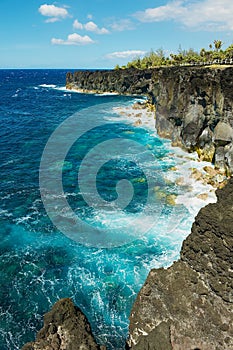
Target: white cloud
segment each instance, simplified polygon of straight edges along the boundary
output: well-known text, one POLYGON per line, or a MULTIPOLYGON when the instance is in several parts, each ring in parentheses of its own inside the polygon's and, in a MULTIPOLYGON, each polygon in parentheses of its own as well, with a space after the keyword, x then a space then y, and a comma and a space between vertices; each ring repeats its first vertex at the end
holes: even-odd
POLYGON ((51 39, 51 43, 54 45, 84 45, 93 44, 94 42, 88 35, 82 36, 76 33, 74 33, 69 35, 68 34, 67 40, 60 39, 54 38, 51 39))
POLYGON ((54 5, 53 5, 44 4, 40 6, 38 10, 40 13, 42 15, 46 17, 52 17, 48 19, 45 21, 48 23, 52 23, 68 17, 69 15, 68 11, 64 8, 62 7, 58 7, 54 5))
POLYGON ((83 24, 81 23, 76 19, 73 23, 73 27, 76 29, 83 29, 83 24))
POLYGON ((44 22, 49 23, 54 23, 60 20, 58 17, 53 17, 48 19, 44 22))
POLYGON ((93 32, 97 34, 108 34, 109 32, 106 28, 102 27, 104 28, 100 28, 92 21, 87 22, 84 26, 84 28, 88 31, 93 32))
POLYGON ((153 8, 149 8, 144 11, 137 12, 134 15, 140 22, 157 22, 169 20, 173 20, 180 23, 189 28, 194 29, 207 30, 212 31, 233 30, 233 0, 203 0, 199 1, 183 0, 176 0, 167 3, 166 5, 153 8))
POLYGON ((110 32, 105 28, 100 28, 92 21, 90 21, 85 24, 80 23, 77 19, 73 22, 73 27, 76 29, 86 29, 84 30, 89 31, 98 34, 107 34, 110 32))
POLYGON ((183 1, 174 1, 172 2, 171 2, 166 5, 154 8, 149 8, 144 11, 137 12, 135 15, 136 18, 143 22, 152 22, 161 21, 165 20, 178 18, 179 15, 182 15, 185 9, 182 5, 183 1))
POLYGON ((122 31, 135 29, 135 27, 133 23, 128 19, 124 19, 117 21, 113 22, 110 26, 113 31, 122 31))
POLYGON ((110 53, 105 56, 108 59, 123 58, 127 58, 141 56, 145 54, 146 52, 147 51, 137 50, 129 50, 125 51, 121 51, 110 53))

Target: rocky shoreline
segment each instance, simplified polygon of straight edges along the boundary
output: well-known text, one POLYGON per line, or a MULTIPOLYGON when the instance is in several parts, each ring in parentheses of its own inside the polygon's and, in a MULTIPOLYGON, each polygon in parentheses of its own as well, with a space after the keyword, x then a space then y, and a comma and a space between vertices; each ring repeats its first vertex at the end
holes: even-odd
POLYGON ((132 95, 146 95, 155 108, 155 126, 159 136, 171 139, 173 145, 181 147, 190 152, 197 151, 201 159, 213 162, 220 171, 227 174, 231 174, 233 170, 233 67, 223 67, 218 68, 206 67, 171 67, 142 70, 133 69, 106 71, 78 71, 74 73, 67 73, 66 84, 67 89, 75 89, 79 91, 88 92, 104 93, 108 92, 132 95))
MULTIPOLYGON (((217 190, 217 203, 210 204, 200 210, 193 224, 191 233, 185 240, 182 247, 180 259, 167 269, 152 269, 145 283, 138 295, 131 312, 129 330, 129 338, 126 345, 126 349, 139 350, 198 350, 228 350, 233 349, 233 244, 233 212, 232 208, 233 188, 233 179, 231 179, 224 188, 217 190)), ((74 305, 70 299, 61 299, 54 306, 50 312, 44 316, 44 326, 37 336, 36 341, 25 345, 21 350, 105 350, 104 346, 100 347, 95 341, 91 331, 90 325, 81 311, 74 305)))
POLYGON ((233 264, 233 213, 232 209, 233 187, 232 178, 223 189, 217 190, 217 203, 210 204, 200 210, 193 224, 191 233, 183 243, 180 259, 167 269, 152 269, 144 285, 139 294, 131 312, 129 329, 130 337, 128 343, 131 349, 181 350, 192 349, 208 350, 213 349, 233 349, 233 285, 233 272, 231 268, 233 264))
MULTIPOLYGON (((216 191, 217 203, 212 203, 201 209, 196 217, 190 234, 183 243, 179 260, 175 262, 168 269, 160 268, 151 271, 134 304, 130 314, 129 337, 126 343, 126 349, 143 350, 233 350, 233 208, 232 204, 233 194, 233 179, 230 179, 224 187, 216 191)), ((139 95, 147 95, 155 110, 156 117, 155 124, 159 135, 171 139, 174 146, 178 146, 190 152, 197 151, 201 160, 212 161, 217 169, 205 168, 209 181, 222 174, 227 175, 233 174, 233 67, 221 69, 186 67, 172 67, 141 71, 136 70, 102 71, 68 73, 66 85, 68 89, 75 89, 86 92, 116 92, 120 94, 139 95)), ((22 350, 71 350, 106 349, 95 342, 89 323, 81 311, 68 299, 62 299, 55 304, 53 308, 44 318, 44 326, 37 336, 36 341, 25 345, 22 350)), ((203 176, 194 171, 193 176, 197 178, 203 176)))
MULTIPOLYGON (((199 156, 197 152, 193 152, 187 153, 187 151, 181 147, 185 151, 180 153, 182 154, 176 156, 185 158, 187 161, 196 160, 196 165, 193 167, 189 167, 189 174, 185 173, 187 174, 189 179, 193 179, 205 185, 210 185, 212 189, 211 190, 215 190, 218 188, 222 188, 227 182, 230 177, 228 174, 212 164, 208 164, 208 160, 197 158, 195 156, 199 156), (182 153, 185 155, 183 157, 182 153)), ((128 123, 130 123, 134 126, 142 127, 148 129, 152 131, 155 130, 155 106, 147 100, 136 102, 130 106, 123 108, 118 107, 113 110, 118 114, 128 123)), ((190 185, 190 180, 186 179, 182 177, 177 185, 183 185, 186 181, 186 185, 190 185)), ((179 146, 172 144, 172 151, 176 146, 180 148, 179 146)), ((171 170, 177 171, 179 169, 175 168, 171 170)), ((173 156, 175 155, 173 151, 173 156)))

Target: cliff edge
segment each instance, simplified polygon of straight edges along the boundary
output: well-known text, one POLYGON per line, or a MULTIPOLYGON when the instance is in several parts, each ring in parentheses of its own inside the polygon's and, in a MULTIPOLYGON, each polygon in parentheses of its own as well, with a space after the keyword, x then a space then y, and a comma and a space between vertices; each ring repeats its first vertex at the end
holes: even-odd
POLYGON ((128 344, 130 349, 135 350, 226 350, 233 349, 233 224, 233 179, 222 189, 217 191, 217 203, 210 204, 200 210, 193 224, 191 233, 183 243, 180 259, 167 269, 152 269, 135 302, 130 316, 129 337, 128 344))

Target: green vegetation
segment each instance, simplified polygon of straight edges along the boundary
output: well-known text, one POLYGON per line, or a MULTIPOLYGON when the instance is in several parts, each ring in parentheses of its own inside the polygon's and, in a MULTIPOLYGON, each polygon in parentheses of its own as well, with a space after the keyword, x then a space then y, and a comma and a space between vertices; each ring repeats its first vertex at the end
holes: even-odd
POLYGON ((233 44, 229 46, 226 50, 222 50, 223 42, 220 40, 214 40, 214 43, 209 45, 209 50, 202 48, 199 53, 191 48, 188 50, 182 50, 180 46, 177 54, 171 54, 167 57, 163 49, 159 49, 154 52, 153 50, 142 58, 138 57, 135 59, 127 63, 127 65, 120 67, 118 64, 114 69, 120 69, 131 68, 144 69, 164 66, 189 65, 201 65, 224 64, 233 64, 233 44))

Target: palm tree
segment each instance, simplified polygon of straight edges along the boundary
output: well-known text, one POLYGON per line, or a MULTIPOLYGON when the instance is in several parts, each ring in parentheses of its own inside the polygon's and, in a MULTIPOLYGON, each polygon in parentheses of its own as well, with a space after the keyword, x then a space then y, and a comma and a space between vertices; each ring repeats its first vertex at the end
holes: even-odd
POLYGON ((224 43, 220 40, 214 40, 214 45, 217 52, 220 50, 223 44, 224 43))

